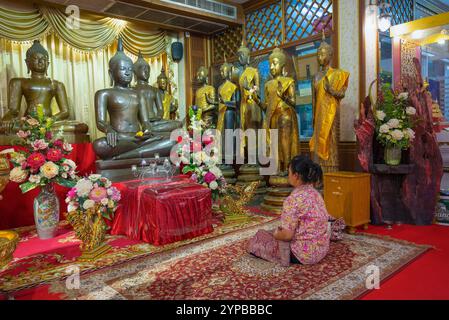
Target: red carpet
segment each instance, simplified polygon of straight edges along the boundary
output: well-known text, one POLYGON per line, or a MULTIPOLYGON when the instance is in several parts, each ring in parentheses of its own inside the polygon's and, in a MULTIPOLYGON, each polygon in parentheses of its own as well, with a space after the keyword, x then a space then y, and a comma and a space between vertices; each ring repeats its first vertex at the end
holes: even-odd
POLYGON ((401 239, 419 244, 433 245, 435 249, 429 251, 415 260, 402 270, 382 283, 379 290, 374 290, 362 297, 362 300, 396 299, 399 300, 417 299, 434 300, 449 299, 449 227, 437 225, 427 226, 422 226, 404 225, 398 226, 394 225, 392 230, 385 229, 387 227, 370 226, 366 232, 376 234, 390 236, 394 238, 401 239))

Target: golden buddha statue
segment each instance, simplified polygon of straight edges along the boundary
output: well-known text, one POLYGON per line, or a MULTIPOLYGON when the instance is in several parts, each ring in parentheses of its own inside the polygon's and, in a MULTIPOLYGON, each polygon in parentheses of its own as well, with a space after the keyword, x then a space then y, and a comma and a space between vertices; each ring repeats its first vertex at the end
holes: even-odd
POLYGON ((171 94, 170 89, 169 80, 167 76, 163 67, 162 68, 161 72, 157 79, 158 89, 158 93, 161 97, 163 109, 163 119, 168 120, 175 120, 179 118, 178 113, 178 102, 176 98, 171 94))
POLYGON ((314 132, 312 137, 309 143, 311 152, 313 156, 313 160, 321 165, 323 172, 334 172, 339 170, 338 147, 338 134, 339 112, 340 101, 344 98, 349 82, 349 73, 343 70, 335 69, 330 66, 333 55, 333 47, 326 43, 324 33, 323 40, 318 50, 317 60, 320 66, 320 70, 314 77, 312 86, 313 98, 314 132))
MULTIPOLYGON (((262 110, 255 100, 255 95, 256 97, 260 86, 260 78, 258 70, 250 66, 250 51, 243 42, 237 53, 239 62, 242 68, 242 72, 239 78, 239 83, 241 99, 240 104, 240 125, 242 130, 252 129, 256 130, 262 128, 262 110)), ((242 148, 245 146, 246 142, 242 141, 242 148)))
POLYGON ((25 62, 29 73, 31 72, 31 78, 14 78, 9 81, 9 109, 2 120, 3 132, 9 134, 19 130, 18 122, 22 117, 27 116, 36 111, 39 104, 43 106, 45 116, 49 117, 53 117, 56 121, 53 128, 56 131, 62 128, 63 132, 76 135, 85 135, 88 131, 88 125, 74 120, 67 120, 72 116, 68 101, 65 87, 63 83, 47 77, 47 72, 50 61, 48 51, 42 46, 38 40, 35 40, 32 46, 27 50, 25 62), (51 102, 54 97, 59 107, 59 112, 55 114, 52 113, 51 102), (24 97, 26 102, 26 107, 22 109, 22 97, 24 97))
POLYGON ((264 130, 267 129, 267 146, 270 146, 270 130, 274 129, 278 130, 278 151, 277 149, 278 170, 281 176, 288 176, 288 166, 291 159, 295 156, 299 154, 299 135, 297 115, 295 109, 296 103, 295 82, 293 78, 285 76, 286 72, 285 67, 287 58, 284 52, 280 49, 276 48, 269 57, 270 69, 272 80, 267 81, 265 85, 265 102, 258 102, 265 112, 264 130))
POLYGON ((299 134, 297 114, 295 109, 296 103, 295 82, 293 78, 287 76, 286 67, 287 58, 284 52, 280 48, 275 48, 269 58, 270 72, 273 79, 266 82, 264 90, 265 96, 264 102, 258 102, 265 112, 264 128, 267 132, 267 146, 270 147, 271 143, 270 130, 278 130, 277 150, 270 150, 270 155, 276 155, 278 175, 271 175, 269 181, 270 187, 264 197, 262 208, 277 213, 281 212, 284 200, 290 194, 292 189, 288 182, 288 166, 292 158, 299 154, 299 134))
POLYGON ((202 119, 204 123, 205 128, 214 128, 216 124, 216 113, 218 105, 215 88, 208 84, 208 70, 205 66, 200 66, 197 72, 197 79, 198 83, 202 85, 195 93, 195 104, 197 107, 202 109, 202 119))

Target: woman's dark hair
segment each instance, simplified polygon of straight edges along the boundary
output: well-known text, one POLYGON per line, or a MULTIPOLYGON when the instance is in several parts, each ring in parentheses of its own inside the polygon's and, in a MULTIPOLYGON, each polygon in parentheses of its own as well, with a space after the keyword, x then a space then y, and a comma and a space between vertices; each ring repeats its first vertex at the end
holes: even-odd
POLYGON ((323 173, 321 168, 318 164, 314 162, 308 157, 303 155, 299 155, 294 157, 290 162, 289 166, 293 173, 299 174, 299 175, 304 183, 316 183, 322 181, 323 173))

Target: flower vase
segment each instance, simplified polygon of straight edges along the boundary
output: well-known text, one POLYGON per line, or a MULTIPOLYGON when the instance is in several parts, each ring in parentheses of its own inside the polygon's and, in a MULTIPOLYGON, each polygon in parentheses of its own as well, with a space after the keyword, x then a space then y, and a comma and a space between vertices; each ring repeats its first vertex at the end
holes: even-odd
POLYGON ((394 146, 392 147, 386 147, 384 153, 384 159, 386 164, 393 166, 399 165, 401 162, 402 153, 402 149, 399 147, 394 146))
POLYGON ((37 197, 34 200, 34 216, 37 232, 40 239, 49 239, 54 237, 58 228, 60 207, 59 200, 54 189, 53 184, 49 183, 41 188, 41 190, 37 197))

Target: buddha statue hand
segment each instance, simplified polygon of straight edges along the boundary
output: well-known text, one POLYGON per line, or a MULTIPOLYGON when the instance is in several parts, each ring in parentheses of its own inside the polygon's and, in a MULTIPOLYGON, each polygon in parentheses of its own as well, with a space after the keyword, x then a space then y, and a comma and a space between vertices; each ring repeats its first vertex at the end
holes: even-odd
POLYGON ((111 129, 106 134, 106 136, 107 144, 112 147, 116 147, 118 139, 118 135, 116 131, 111 129))
POLYGON ((328 77, 326 75, 324 78, 324 88, 326 92, 327 92, 334 97, 338 99, 342 99, 345 97, 345 93, 347 88, 345 87, 340 90, 334 90, 331 85, 328 77))

